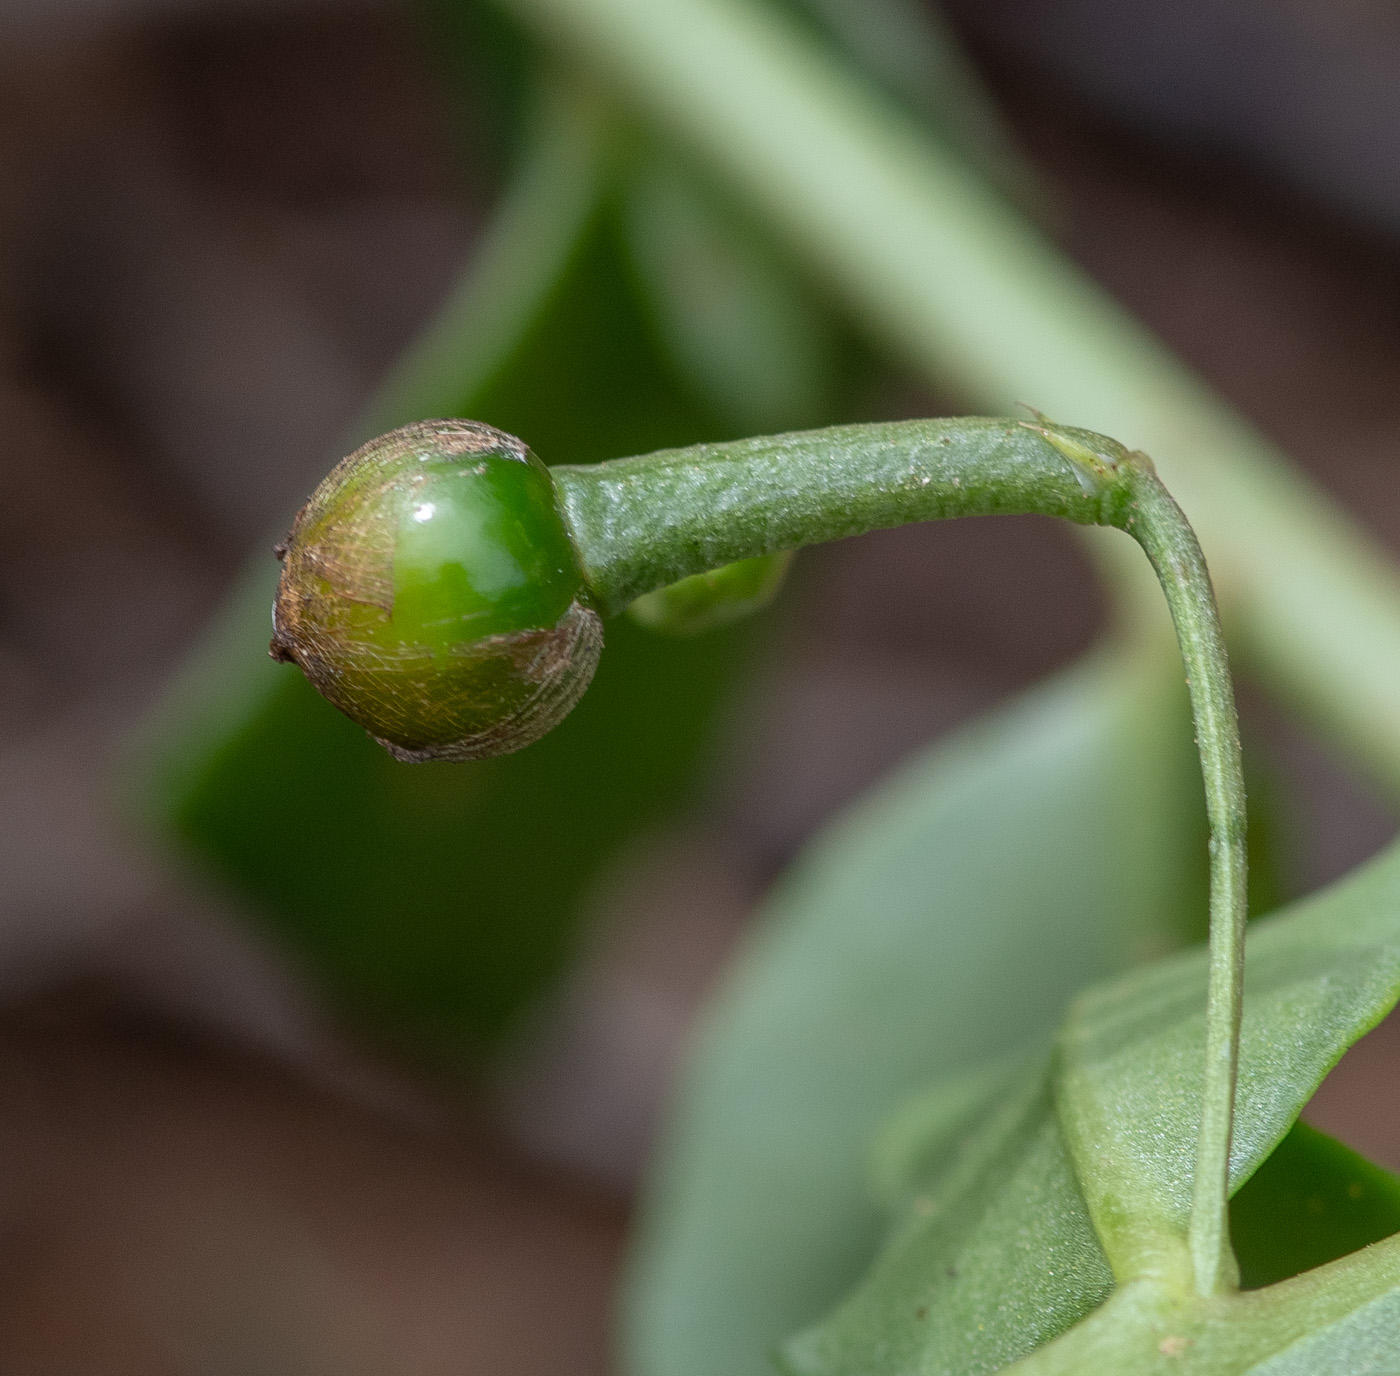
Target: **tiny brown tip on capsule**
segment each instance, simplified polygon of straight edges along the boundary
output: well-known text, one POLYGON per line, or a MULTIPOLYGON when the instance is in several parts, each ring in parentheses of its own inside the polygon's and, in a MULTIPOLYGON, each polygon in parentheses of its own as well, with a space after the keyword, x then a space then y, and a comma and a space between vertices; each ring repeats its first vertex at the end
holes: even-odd
POLYGON ((283 562, 288 552, 289 546, 288 540, 284 539, 274 544, 272 552, 279 562, 283 562))
POLYGON ((297 659, 293 649, 290 645, 275 635, 269 643, 269 656, 275 661, 281 663, 296 663, 297 659))

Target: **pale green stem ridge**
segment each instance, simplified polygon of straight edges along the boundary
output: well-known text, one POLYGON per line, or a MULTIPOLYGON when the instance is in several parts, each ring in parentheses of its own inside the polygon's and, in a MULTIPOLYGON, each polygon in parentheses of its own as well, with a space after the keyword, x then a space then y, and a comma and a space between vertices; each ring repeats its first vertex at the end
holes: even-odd
POLYGON ((1038 514, 1122 529, 1134 537, 1148 556, 1166 595, 1187 674, 1210 825, 1210 938, 1203 1104, 1188 1241, 1199 1292, 1209 1296, 1237 1289, 1237 1270, 1228 1232, 1228 1174, 1241 1016, 1246 902, 1245 803, 1236 711, 1214 592, 1196 535, 1146 458, 1100 435, 1056 425, 1002 419, 962 418, 856 425, 686 448, 583 467, 552 468, 562 510, 573 534, 589 594, 601 611, 615 614, 645 592, 735 561, 913 522, 969 515, 1038 514))
POLYGON ((1198 1293, 1209 1296, 1238 1289, 1238 1269, 1229 1238, 1227 1206, 1232 1129, 1242 1012, 1247 902, 1246 810, 1237 715, 1222 632, 1209 574, 1195 532, 1144 456, 1136 456, 1128 468, 1133 495, 1122 529, 1133 535, 1152 562, 1168 602, 1186 671, 1205 792, 1210 834, 1210 921, 1204 1086, 1188 1238, 1198 1293))

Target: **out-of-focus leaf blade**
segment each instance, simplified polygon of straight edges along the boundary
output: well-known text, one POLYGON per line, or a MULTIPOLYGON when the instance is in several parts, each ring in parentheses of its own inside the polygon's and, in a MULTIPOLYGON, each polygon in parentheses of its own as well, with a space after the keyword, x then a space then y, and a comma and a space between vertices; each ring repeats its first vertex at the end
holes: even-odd
POLYGON ((899 1100, 940 1072, 969 1064, 1052 1027, 1069 996, 1087 980, 1168 945, 1203 897, 1199 788, 1183 697, 1155 651, 1138 658, 1110 657, 1080 667, 913 763, 817 840, 783 884, 711 1011, 691 1058, 632 1262, 625 1317, 628 1367, 640 1376, 760 1376, 772 1345, 817 1317, 854 1282, 876 1246, 880 1218, 865 1189, 865 1153, 876 1126, 899 1100))
MULTIPOLYGON (((215 866, 299 950, 339 1002, 441 1056, 496 1037, 566 959, 581 894, 609 855, 633 829, 683 798, 747 631, 736 627, 693 642, 664 641, 620 620, 609 627, 603 664, 580 709, 544 743, 507 759, 457 766, 401 766, 315 695, 296 672, 266 659, 267 619, 276 567, 269 553, 147 734, 143 758, 145 811, 215 866)), ((426 414, 469 414, 525 436, 546 460, 578 462, 725 435, 732 427, 705 405, 661 350, 636 281, 618 212, 609 121, 583 98, 554 101, 532 155, 462 287, 371 409, 369 430, 426 414)))
POLYGON ((1400 580, 1385 553, 1255 429, 1008 205, 973 167, 950 152, 814 37, 756 0, 497 0, 507 10, 616 87, 619 96, 704 163, 833 291, 879 344, 976 409, 1000 412, 1028 402, 1066 422, 1090 427, 1148 451, 1199 533, 1220 592, 1227 634, 1250 653, 1253 665, 1395 794, 1400 785, 1400 580))
POLYGON ((624 203, 629 236, 653 317, 670 350, 718 413, 730 417, 743 433, 771 433, 791 428, 795 417, 825 417, 837 400, 829 393, 839 346, 833 324, 767 242, 732 216, 671 158, 650 149, 631 170, 624 203))
MULTIPOLYGON (((545 374, 554 362, 538 357, 550 341, 551 318, 571 309, 570 299, 579 294, 578 279, 612 187, 616 126, 604 103, 561 80, 542 85, 533 130, 519 166, 461 277, 438 311, 379 386, 357 427, 364 439, 410 421, 452 411, 508 387, 512 372, 545 374)), ((564 333, 563 351, 574 340, 564 333)))

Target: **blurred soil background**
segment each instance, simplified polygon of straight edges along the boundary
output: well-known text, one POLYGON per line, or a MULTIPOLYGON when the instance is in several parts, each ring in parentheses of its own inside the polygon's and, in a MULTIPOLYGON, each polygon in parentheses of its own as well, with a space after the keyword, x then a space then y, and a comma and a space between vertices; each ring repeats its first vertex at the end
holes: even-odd
MULTIPOLYGON (((415 13, 391 0, 5 0, 0 9, 0 1183, 0 1369, 8 1373, 600 1373, 608 1367, 609 1296, 635 1182, 686 1027, 758 896, 810 831, 912 749, 1080 654, 1104 613, 1074 537, 1034 519, 904 529, 803 556, 772 643, 730 718, 706 807, 617 868, 597 896, 592 953, 499 1072, 468 1088, 397 1067, 335 1026, 298 972, 230 901, 130 832, 111 783, 122 743, 250 552, 266 546, 330 462, 349 419, 469 256, 491 183, 441 91, 439 69, 415 13)), ((1046 183, 1059 242, 1312 471, 1400 556, 1400 17, 1384 4, 962 0, 953 10, 1046 183)), ((1278 846, 1295 893, 1342 873, 1389 839, 1395 823, 1372 795, 1264 701, 1246 707, 1282 819, 1278 846)), ((1312 1106, 1314 1122, 1400 1169, 1400 1025, 1386 1025, 1350 1054, 1312 1106)), ((894 390, 889 413, 938 410, 938 398, 894 390)))

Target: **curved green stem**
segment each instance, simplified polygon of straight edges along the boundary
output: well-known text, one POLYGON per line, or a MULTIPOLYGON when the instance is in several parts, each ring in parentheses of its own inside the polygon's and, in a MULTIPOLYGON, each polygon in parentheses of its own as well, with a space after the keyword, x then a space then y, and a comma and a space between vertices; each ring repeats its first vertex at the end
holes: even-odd
POLYGON ((1041 422, 964 418, 860 425, 687 448, 584 467, 551 469, 592 600, 603 612, 617 613, 642 594, 735 561, 912 522, 968 515, 1032 513, 1123 529, 1142 545, 1165 592, 1186 669, 1206 794, 1211 854, 1210 940, 1203 1103, 1188 1240, 1198 1290, 1207 1296, 1237 1288, 1237 1274, 1228 1232, 1228 1172, 1242 1003, 1246 901, 1245 800, 1234 699, 1212 585, 1196 536, 1147 459, 1100 435, 1041 422))
POLYGON ((643 593, 736 561, 913 522, 968 515, 1041 513, 1083 524, 1118 524, 1130 495, 1116 468, 1125 449, 1089 432, 1055 428, 1079 450, 1074 459, 1048 441, 1040 429, 1008 419, 959 418, 856 425, 692 447, 592 465, 551 468, 593 598, 604 613, 617 613, 643 593))
POLYGON ((1197 1147, 1188 1240, 1198 1292, 1207 1296, 1238 1289, 1238 1270, 1228 1232, 1228 1181, 1242 1008, 1247 907, 1246 810, 1237 716, 1220 623, 1207 567, 1193 529, 1143 456, 1129 468, 1133 497, 1123 528, 1135 537, 1153 565, 1169 605, 1186 672, 1204 784, 1210 833, 1210 913, 1206 1039, 1202 1115, 1197 1147))

